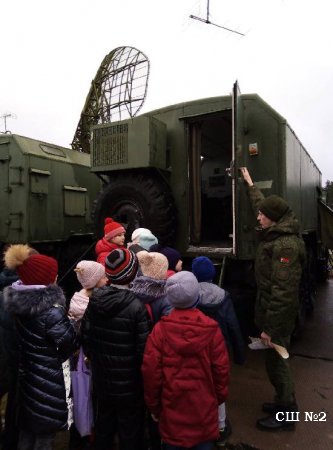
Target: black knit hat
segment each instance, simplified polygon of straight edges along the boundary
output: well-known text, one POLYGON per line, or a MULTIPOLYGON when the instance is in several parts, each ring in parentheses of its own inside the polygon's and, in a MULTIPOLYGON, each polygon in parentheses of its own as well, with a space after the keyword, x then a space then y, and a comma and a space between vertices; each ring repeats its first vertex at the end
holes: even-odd
POLYGON ((125 248, 120 248, 111 251, 105 260, 105 271, 108 278, 112 284, 121 285, 125 285, 130 283, 135 277, 137 273, 138 267, 138 260, 135 254, 131 251, 125 248))
POLYGON ((287 202, 282 198, 276 195, 271 195, 264 199, 263 199, 259 205, 259 211, 263 213, 267 217, 271 220, 275 222, 279 221, 282 217, 289 209, 287 202))
POLYGON ((169 269, 175 271, 175 268, 177 264, 181 259, 181 255, 179 251, 173 248, 169 247, 165 247, 160 244, 155 244, 150 247, 149 251, 152 252, 157 252, 163 254, 168 259, 169 265, 169 269))

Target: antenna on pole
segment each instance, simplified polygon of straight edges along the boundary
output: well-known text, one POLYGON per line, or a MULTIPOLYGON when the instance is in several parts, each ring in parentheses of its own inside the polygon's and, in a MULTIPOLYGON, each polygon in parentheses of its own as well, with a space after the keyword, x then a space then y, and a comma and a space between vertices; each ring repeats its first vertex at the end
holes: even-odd
POLYGON ((16 115, 8 112, 0 116, 0 119, 3 119, 4 121, 4 125, 5 131, 2 133, 12 133, 8 130, 7 129, 7 120, 8 118, 12 118, 15 119, 16 117, 16 115))
POLYGON ((209 20, 209 10, 210 4, 209 6, 210 0, 207 0, 207 10, 206 19, 193 15, 188 16, 192 19, 200 21, 223 29, 230 32, 235 33, 242 36, 244 36, 246 35, 238 31, 213 23, 209 20))

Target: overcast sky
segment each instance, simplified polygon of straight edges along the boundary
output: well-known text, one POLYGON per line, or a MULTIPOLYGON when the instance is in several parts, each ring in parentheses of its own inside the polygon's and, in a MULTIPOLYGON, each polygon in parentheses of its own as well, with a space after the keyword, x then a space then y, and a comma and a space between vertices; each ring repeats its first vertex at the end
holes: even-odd
MULTIPOLYGON (((7 119, 7 129, 14 133, 68 147, 72 141, 82 109, 92 81, 105 55, 118 46, 133 46, 148 56, 151 66, 147 99, 140 113, 175 103, 213 96, 228 95, 235 80, 238 80, 242 93, 256 93, 285 117, 322 172, 323 183, 333 179, 333 45, 332 4, 331 0, 210 0, 210 22, 245 33, 244 37, 189 18, 190 14, 206 18, 206 0, 59 0, 51 2, 46 0, 3 0, 0 8, 1 20, 0 117, 9 112, 14 116, 7 119)), ((4 131, 4 120, 0 118, 0 131, 4 131)))

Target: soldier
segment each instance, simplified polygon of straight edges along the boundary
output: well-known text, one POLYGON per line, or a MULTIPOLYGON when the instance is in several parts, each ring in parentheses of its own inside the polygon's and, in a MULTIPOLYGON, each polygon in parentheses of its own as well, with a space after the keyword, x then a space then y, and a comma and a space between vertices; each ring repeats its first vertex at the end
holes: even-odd
MULTIPOLYGON (((288 348, 298 312, 299 298, 299 287, 303 265, 305 258, 305 248, 303 240, 299 236, 299 225, 295 216, 284 199, 276 195, 271 195, 265 198, 261 192, 254 184, 246 167, 241 167, 241 173, 248 186, 248 192, 253 208, 257 214, 257 219, 260 225, 260 241, 257 249, 255 263, 255 273, 257 284, 257 293, 255 313, 255 322, 261 332, 260 338, 268 347, 273 342, 288 348)), ((285 419, 277 421, 276 412, 298 411, 294 391, 294 385, 289 367, 288 360, 283 359, 271 348, 266 351, 266 368, 270 382, 275 388, 275 401, 271 403, 264 403, 262 409, 270 415, 257 421, 257 428, 264 430, 293 430, 296 422, 288 421, 288 414, 280 415, 285 419)))

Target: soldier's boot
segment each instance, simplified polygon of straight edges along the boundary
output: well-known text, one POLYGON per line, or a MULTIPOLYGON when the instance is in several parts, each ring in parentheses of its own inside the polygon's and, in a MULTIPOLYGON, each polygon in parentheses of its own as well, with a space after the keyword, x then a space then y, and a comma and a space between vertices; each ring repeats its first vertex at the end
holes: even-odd
POLYGON ((298 408, 296 402, 288 405, 283 405, 276 403, 270 403, 264 404, 266 407, 266 412, 270 412, 269 416, 259 419, 256 424, 257 428, 261 430, 270 431, 294 431, 296 422, 299 421, 299 415, 298 408), (267 410, 270 409, 270 411, 267 410))
POLYGON ((283 411, 286 406, 290 407, 293 411, 298 411, 298 406, 296 402, 295 396, 293 394, 293 402, 288 405, 285 404, 278 401, 272 402, 266 402, 262 404, 262 411, 272 415, 279 411, 283 411))

